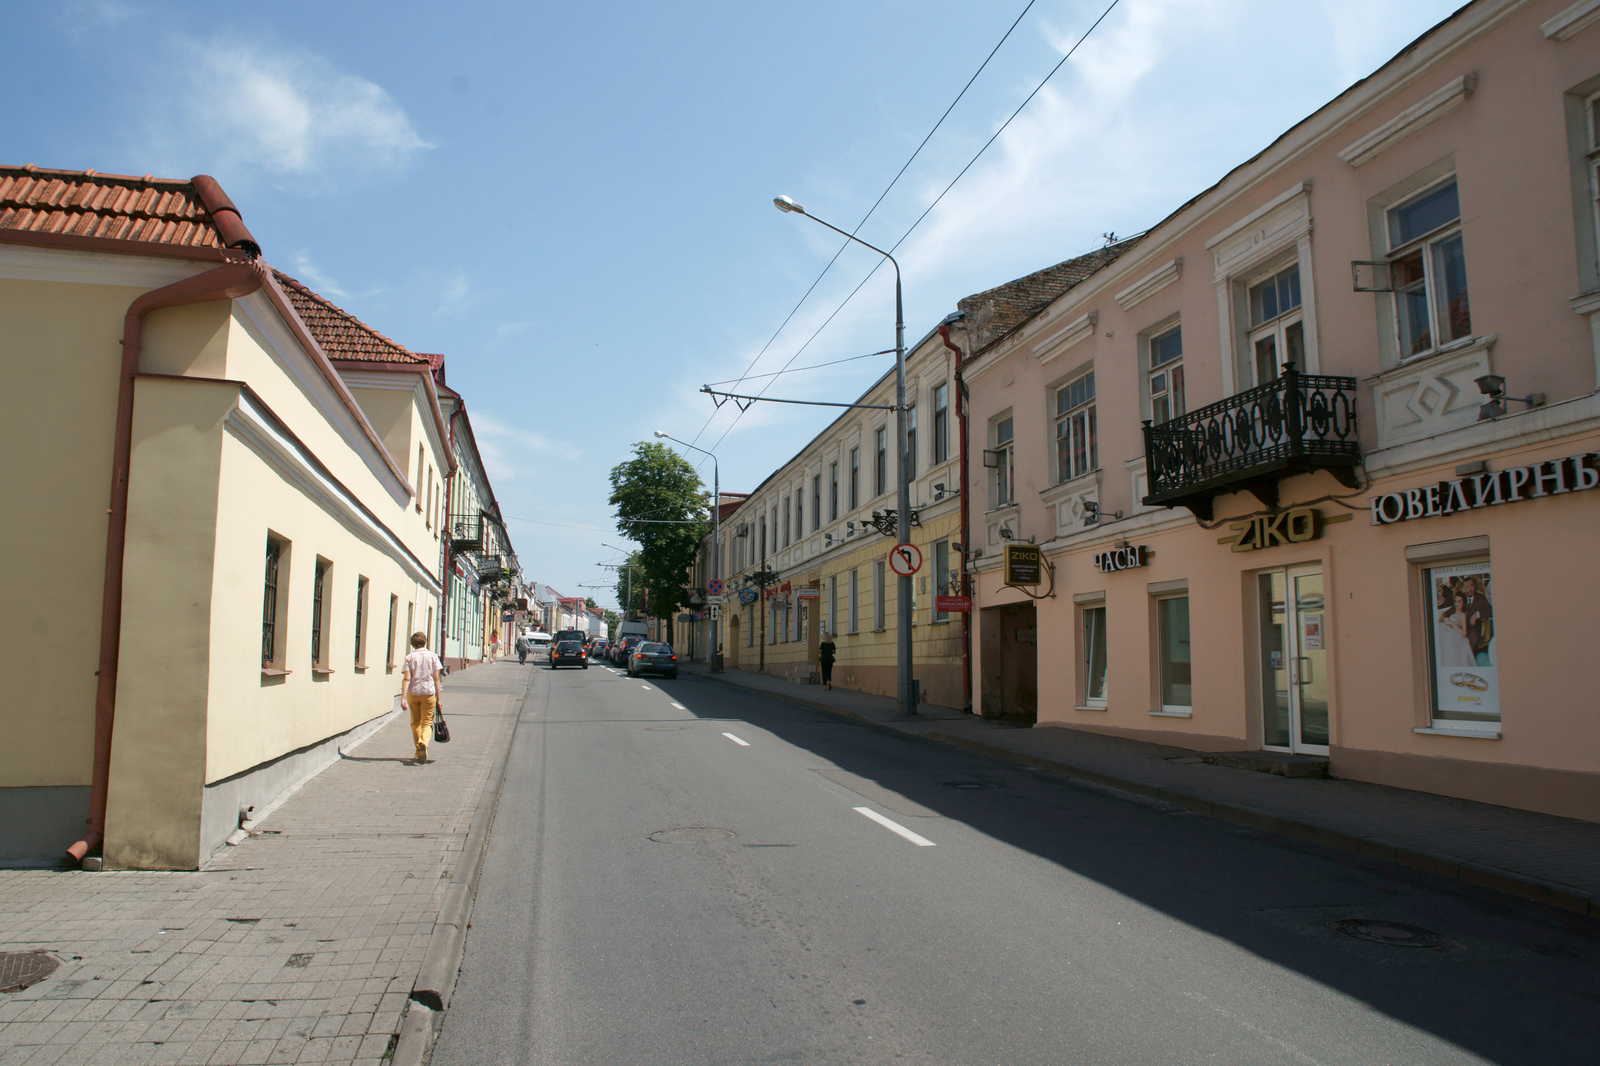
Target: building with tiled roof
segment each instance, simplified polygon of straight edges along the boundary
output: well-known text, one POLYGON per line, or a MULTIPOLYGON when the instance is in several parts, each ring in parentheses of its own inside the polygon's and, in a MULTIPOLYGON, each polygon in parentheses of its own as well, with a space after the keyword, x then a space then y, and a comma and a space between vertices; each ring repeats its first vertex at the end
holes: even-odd
POLYGON ((1025 324, 1054 301, 1118 259, 1137 245, 1141 237, 1135 237, 1110 243, 1106 247, 1070 259, 958 301, 957 308, 965 314, 964 326, 972 346, 971 357, 979 357, 991 346, 1025 324))
POLYGON ((300 317, 318 340, 331 360, 339 361, 414 364, 428 367, 429 360, 408 350, 282 271, 274 269, 273 273, 300 317))

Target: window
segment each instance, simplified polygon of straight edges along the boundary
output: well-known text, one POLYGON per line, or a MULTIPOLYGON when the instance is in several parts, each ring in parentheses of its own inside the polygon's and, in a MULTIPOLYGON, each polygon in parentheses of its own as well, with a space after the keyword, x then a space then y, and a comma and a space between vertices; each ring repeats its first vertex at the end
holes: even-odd
POLYGON ((388 640, 386 664, 392 670, 396 665, 395 654, 396 638, 397 640, 396 626, 398 619, 398 599, 397 595, 391 595, 389 608, 388 631, 388 640))
POLYGON ((408 601, 406 616, 406 626, 403 636, 402 643, 402 647, 409 648, 409 639, 414 630, 415 606, 414 601, 408 601))
POLYGON ((289 544, 269 534, 266 545, 262 642, 262 667, 266 669, 281 668, 284 650, 279 624, 282 613, 281 605, 286 602, 289 544))
POLYGON ((1470 335, 1471 328, 1457 185, 1453 177, 1387 211, 1390 277, 1395 297, 1399 347, 1402 359, 1470 335))
POLYGON ((887 427, 879 427, 875 434, 876 454, 874 491, 874 496, 882 496, 887 490, 887 427))
POLYGON ((821 475, 817 474, 812 477, 812 531, 816 532, 820 527, 821 521, 821 475))
MULTIPOLYGON (((933 545, 934 597, 958 594, 951 586, 951 578, 949 562, 949 540, 939 540, 933 545)), ((934 621, 948 621, 949 613, 937 610, 937 599, 935 599, 935 609, 932 616, 934 621)))
POLYGON ((369 585, 369 580, 363 576, 358 576, 358 584, 354 630, 354 665, 363 669, 366 665, 364 656, 366 648, 365 631, 369 585))
POLYGON ((932 395, 934 412, 933 431, 933 463, 942 463, 949 459, 949 441, 948 384, 940 384, 934 388, 932 395))
POLYGON ((860 505, 859 489, 860 485, 860 448, 851 448, 850 455, 849 490, 849 508, 853 513, 860 505))
POLYGON ((1428 612, 1426 629, 1432 670, 1433 726, 1454 731, 1497 732, 1501 721, 1499 702, 1492 574, 1488 558, 1424 569, 1424 594, 1428 612))
POLYGON ((995 447, 990 454, 985 456, 985 465, 991 465, 991 455, 996 473, 995 507, 1000 507, 1013 503, 1015 498, 1013 424, 1012 418, 1006 418, 995 424, 995 447))
POLYGON ((746 641, 746 647, 753 648, 755 644, 756 625, 755 606, 751 605, 747 608, 746 641))
POLYGON ((327 598, 327 584, 332 567, 330 561, 317 557, 315 566, 312 599, 311 661, 314 669, 325 667, 328 613, 325 602, 327 598))
POLYGON ((783 546, 788 548, 791 538, 791 503, 790 498, 786 496, 783 501, 783 546))
POLYGON ((764 513, 760 519, 759 543, 760 555, 760 561, 764 562, 767 555, 767 519, 764 513))
POLYGON ((878 560, 873 563, 873 596, 874 628, 876 632, 885 630, 886 605, 885 600, 885 561, 878 560))
POLYGON ((1248 287, 1250 332, 1249 338, 1257 386, 1278 378, 1283 364, 1291 364, 1298 370, 1305 370, 1305 348, 1299 267, 1296 263, 1248 287))
POLYGON ((1160 684, 1160 709, 1165 712, 1189 712, 1192 706, 1191 657, 1188 596, 1162 598, 1157 601, 1160 684))
POLYGON ((1058 481, 1065 482, 1098 469, 1098 455, 1094 375, 1092 371, 1059 388, 1056 395, 1056 429, 1058 481))
POLYGON ((417 470, 414 488, 414 496, 417 513, 422 513, 424 505, 423 489, 424 483, 425 459, 425 450, 423 445, 419 444, 418 451, 417 470))
POLYGON ((909 479, 917 477, 917 422, 915 405, 910 405, 905 412, 906 438, 905 448, 906 478, 909 479))
POLYGON ((830 636, 838 633, 838 575, 830 575, 828 579, 827 593, 828 597, 828 603, 826 615, 827 631, 830 636))
POLYGON ((838 461, 830 463, 829 486, 829 522, 838 520, 839 502, 839 480, 838 461))
POLYGON ((1083 640, 1082 650, 1083 654, 1082 670, 1084 699, 1087 706, 1105 708, 1107 699, 1106 606, 1102 604, 1083 607, 1082 614, 1083 640))
POLYGON ((1181 325, 1150 338, 1150 371, 1148 379, 1151 404, 1151 420, 1157 425, 1185 413, 1184 376, 1182 362, 1181 325))
POLYGON ((858 633, 858 570, 853 568, 849 571, 847 597, 849 633, 858 633))

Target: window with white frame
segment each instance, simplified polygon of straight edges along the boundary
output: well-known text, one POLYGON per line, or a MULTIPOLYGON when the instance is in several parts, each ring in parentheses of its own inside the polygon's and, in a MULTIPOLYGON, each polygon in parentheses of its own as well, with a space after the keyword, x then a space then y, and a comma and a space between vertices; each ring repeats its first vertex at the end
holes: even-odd
POLYGON ((875 448, 874 497, 883 495, 887 489, 887 427, 879 427, 875 433, 875 448))
POLYGON ((1187 595, 1166 597, 1156 600, 1157 614, 1160 699, 1160 709, 1164 712, 1189 712, 1192 706, 1192 663, 1190 629, 1189 600, 1187 595))
POLYGON ((858 632, 859 621, 858 614, 858 570, 853 568, 848 572, 847 604, 849 632, 853 634, 858 632))
POLYGON ((830 636, 838 633, 838 575, 830 575, 828 579, 827 593, 828 599, 826 614, 826 625, 827 631, 830 636))
POLYGON ((788 547, 791 540, 791 502, 789 497, 785 496, 782 503, 783 515, 783 539, 782 543, 784 547, 788 547))
POLYGON ((1148 378, 1151 418, 1152 423, 1160 424, 1185 413, 1185 390, 1181 325, 1151 336, 1149 342, 1149 370, 1148 378))
POLYGON ((948 383, 943 383, 932 389, 933 409, 933 453, 932 462, 936 464, 947 461, 949 457, 949 432, 948 383))
POLYGON ((906 436, 906 478, 915 478, 917 474, 917 424, 916 409, 915 404, 908 406, 905 414, 906 436))
POLYGON ((829 522, 837 521, 839 512, 839 466, 838 461, 830 462, 829 477, 829 522))
POLYGON ((1457 181, 1454 175, 1389 209, 1386 213, 1390 276, 1395 302, 1400 358, 1418 355, 1472 334, 1457 181))
POLYGON ((1007 417, 993 424, 994 447, 984 455, 985 465, 995 470, 994 507, 1010 505, 1015 499, 1014 428, 1013 418, 1007 417))
POLYGON ((860 447, 851 448, 850 455, 849 482, 849 508, 852 512, 860 507, 860 447))
POLYGON ((1587 166, 1589 182, 1589 194, 1591 214, 1590 221, 1595 228, 1595 233, 1600 234, 1600 92, 1587 98, 1584 109, 1587 131, 1587 166))
POLYGON ((1107 702, 1106 605, 1102 602, 1087 604, 1081 609, 1082 635, 1082 652, 1081 675, 1083 682, 1084 706, 1104 708, 1107 702))
POLYGON ((813 533, 820 528, 821 520, 821 474, 815 474, 812 479, 812 515, 811 526, 813 533))
POLYGON ((1264 384, 1278 377, 1284 364, 1290 364, 1302 372, 1305 368, 1305 345, 1299 265, 1295 263, 1247 286, 1250 328, 1249 337, 1256 385, 1264 384))
POLYGON ((1097 423, 1094 374, 1090 371, 1062 386, 1056 392, 1057 481, 1065 482, 1084 475, 1098 468, 1097 423))

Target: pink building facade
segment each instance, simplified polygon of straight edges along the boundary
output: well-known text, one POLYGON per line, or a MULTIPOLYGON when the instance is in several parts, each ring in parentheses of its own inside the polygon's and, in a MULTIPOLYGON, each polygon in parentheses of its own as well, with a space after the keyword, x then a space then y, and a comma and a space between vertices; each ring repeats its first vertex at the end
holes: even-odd
POLYGON ((969 320, 970 456, 977 710, 1211 751, 1276 751, 1328 757, 1334 775, 1594 820, 1600 818, 1600 690, 1589 669, 1600 625, 1600 234, 1596 198, 1600 145, 1600 2, 1481 0, 1458 13, 1126 247, 1103 268, 998 337, 969 320), (1005 546, 1032 541, 1043 550, 1041 584, 1006 584, 1005 546))

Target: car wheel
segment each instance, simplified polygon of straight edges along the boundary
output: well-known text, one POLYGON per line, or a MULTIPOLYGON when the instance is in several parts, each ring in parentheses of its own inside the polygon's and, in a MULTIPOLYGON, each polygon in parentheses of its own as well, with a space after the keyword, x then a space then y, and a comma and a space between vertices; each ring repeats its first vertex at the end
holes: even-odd
POLYGON ((675 671, 674 673, 667 675, 667 679, 676 680, 678 675, 675 671))
POLYGON ((586 663, 584 664, 583 665, 583 669, 588 669, 588 664, 586 663))

